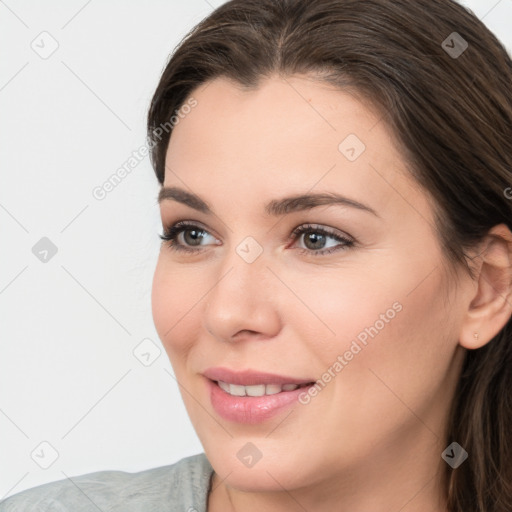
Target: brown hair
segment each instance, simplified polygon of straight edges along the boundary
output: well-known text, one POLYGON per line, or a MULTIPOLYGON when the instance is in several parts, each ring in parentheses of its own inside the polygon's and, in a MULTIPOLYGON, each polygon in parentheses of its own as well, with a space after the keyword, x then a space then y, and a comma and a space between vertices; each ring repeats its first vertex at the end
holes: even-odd
MULTIPOLYGON (((275 74, 284 76, 307 74, 360 96, 377 109, 397 141, 415 179, 432 198, 436 216, 436 228, 448 262, 462 266, 471 274, 467 253, 496 225, 504 222, 510 229, 512 222, 512 203, 503 191, 512 184, 512 62, 504 47, 473 13, 452 0, 261 0, 255 2, 233 0, 222 5, 190 31, 171 56, 150 105, 147 128, 153 166, 160 184, 164 181, 165 157, 172 129, 161 129, 180 108, 197 86, 218 77, 228 78, 248 90, 257 88, 260 80, 275 74)), ((448 506, 452 512, 510 512, 512 507, 512 325, 510 320, 500 333, 484 347, 467 352, 448 427, 448 444, 456 440, 469 454, 468 460, 447 475, 448 506)))

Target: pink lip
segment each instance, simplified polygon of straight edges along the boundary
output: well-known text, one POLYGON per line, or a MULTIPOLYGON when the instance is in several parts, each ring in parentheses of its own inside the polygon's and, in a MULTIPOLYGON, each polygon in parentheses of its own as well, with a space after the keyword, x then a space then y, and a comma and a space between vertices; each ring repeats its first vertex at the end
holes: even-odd
POLYGON ((317 379, 312 378, 308 379, 304 379, 256 371, 248 369, 243 371, 235 371, 222 367, 212 367, 203 372, 204 376, 213 381, 222 381, 227 383, 247 386, 261 384, 278 384, 282 385, 287 384, 297 384, 299 385, 313 382, 317 379))
POLYGON ((297 404, 299 395, 307 391, 309 387, 301 387, 291 391, 283 391, 277 394, 254 397, 247 396, 241 397, 232 396, 221 389, 216 381, 220 380, 232 384, 244 385, 269 384, 304 384, 313 383, 315 379, 306 380, 249 370, 239 372, 235 372, 225 368, 210 368, 202 374, 207 377, 206 381, 210 395, 212 406, 217 413, 226 420, 238 423, 255 424, 266 421, 293 404, 297 404))

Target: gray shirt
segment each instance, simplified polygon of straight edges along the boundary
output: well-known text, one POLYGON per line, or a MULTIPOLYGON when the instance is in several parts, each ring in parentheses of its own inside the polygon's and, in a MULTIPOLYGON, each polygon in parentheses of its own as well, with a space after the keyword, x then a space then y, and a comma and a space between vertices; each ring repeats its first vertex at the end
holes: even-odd
POLYGON ((150 469, 134 473, 112 470, 95 472, 53 482, 22 491, 0 502, 0 512, 206 512, 207 502, 213 470, 204 453, 182 459, 174 464, 150 469))

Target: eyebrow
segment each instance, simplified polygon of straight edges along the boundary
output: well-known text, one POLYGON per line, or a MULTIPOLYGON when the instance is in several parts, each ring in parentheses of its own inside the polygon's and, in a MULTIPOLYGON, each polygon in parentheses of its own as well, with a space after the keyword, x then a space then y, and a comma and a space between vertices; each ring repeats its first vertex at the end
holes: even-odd
MULTIPOLYGON (((311 209, 319 206, 338 205, 346 206, 368 212, 378 217, 381 217, 373 208, 358 201, 333 193, 309 193, 271 200, 265 207, 265 211, 268 215, 277 216, 299 211, 311 209)), ((177 187, 162 187, 159 192, 158 199, 159 204, 165 200, 173 200, 178 202, 205 214, 214 214, 209 204, 195 194, 177 187)))

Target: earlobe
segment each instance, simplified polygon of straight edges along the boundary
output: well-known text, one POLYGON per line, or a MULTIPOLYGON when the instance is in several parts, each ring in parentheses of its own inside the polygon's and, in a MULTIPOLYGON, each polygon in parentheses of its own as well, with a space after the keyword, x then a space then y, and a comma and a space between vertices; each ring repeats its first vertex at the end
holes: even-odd
POLYGON ((487 235, 481 247, 481 253, 474 259, 476 273, 477 289, 470 301, 459 337, 459 344, 468 349, 476 349, 482 347, 494 338, 502 329, 506 325, 512 314, 512 233, 504 223, 492 228, 487 235))

